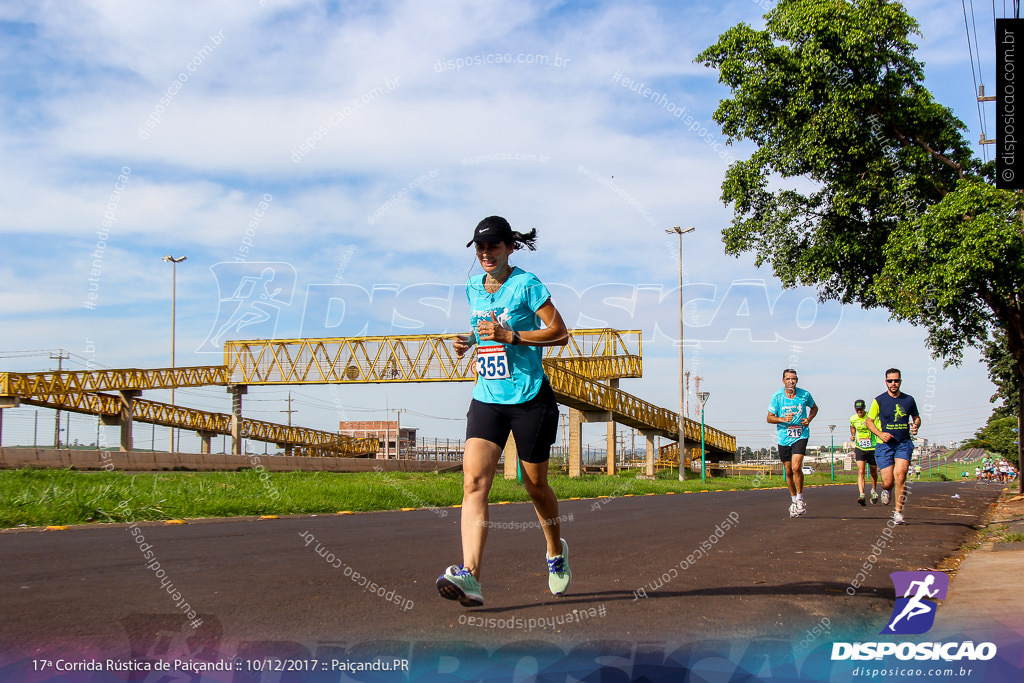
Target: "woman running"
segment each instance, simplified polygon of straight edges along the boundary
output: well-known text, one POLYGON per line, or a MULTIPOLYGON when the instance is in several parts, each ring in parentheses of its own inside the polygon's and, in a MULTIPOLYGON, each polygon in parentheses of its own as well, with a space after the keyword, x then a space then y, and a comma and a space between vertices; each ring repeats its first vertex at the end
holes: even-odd
POLYGON ((466 290, 471 313, 472 332, 457 336, 452 346, 460 358, 477 343, 476 380, 467 417, 466 443, 463 461, 464 493, 461 511, 462 566, 452 565, 436 581, 440 595, 469 607, 484 604, 480 583, 482 556, 489 525, 488 496, 502 452, 511 430, 520 462, 523 482, 533 503, 546 541, 546 558, 551 594, 563 595, 571 581, 566 540, 561 539, 557 499, 547 479, 550 448, 556 439, 559 413, 554 393, 543 371, 541 347, 566 345, 567 329, 546 288, 535 275, 509 264, 509 257, 522 246, 535 251, 536 229, 524 234, 513 231, 506 219, 493 215, 479 222, 467 247, 475 245, 477 258, 485 273, 470 278, 466 290))

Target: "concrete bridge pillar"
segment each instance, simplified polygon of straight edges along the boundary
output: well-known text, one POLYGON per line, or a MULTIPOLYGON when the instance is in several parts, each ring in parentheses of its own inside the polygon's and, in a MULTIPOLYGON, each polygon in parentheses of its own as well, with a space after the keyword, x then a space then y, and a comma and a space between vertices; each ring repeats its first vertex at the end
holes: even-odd
POLYGON ((124 452, 131 451, 133 447, 133 401, 142 394, 142 390, 118 390, 121 401, 118 415, 100 415, 101 424, 109 426, 120 425, 119 451, 124 452))
POLYGON ((20 397, 16 396, 0 396, 0 446, 2 446, 2 431, 3 411, 7 408, 18 407, 20 404, 20 397))
POLYGON ((200 431, 198 433, 200 437, 201 443, 201 454, 209 454, 211 451, 211 441, 214 434, 211 432, 200 431))
POLYGON ((232 400, 231 421, 230 425, 232 444, 232 454, 238 455, 242 455, 242 441, 244 437, 241 430, 242 414, 242 396, 247 393, 247 385, 228 385, 227 392, 231 394, 232 400))
POLYGON ((569 439, 568 468, 570 477, 580 477, 582 474, 582 431, 583 415, 582 411, 574 408, 569 408, 569 439))
POLYGON ((645 476, 655 476, 655 438, 658 434, 658 432, 646 430, 641 430, 641 432, 646 438, 645 469, 645 476))

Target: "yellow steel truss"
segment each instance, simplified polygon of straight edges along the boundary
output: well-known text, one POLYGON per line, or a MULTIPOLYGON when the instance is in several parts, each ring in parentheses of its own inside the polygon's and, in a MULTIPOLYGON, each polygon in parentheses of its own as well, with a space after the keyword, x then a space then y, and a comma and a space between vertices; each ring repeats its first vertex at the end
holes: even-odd
MULTIPOLYGON (((346 457, 373 455, 380 449, 376 438, 359 439, 330 432, 243 418, 240 423, 240 432, 243 437, 295 448, 303 454, 320 455, 328 454, 346 457)), ((131 402, 131 420, 185 429, 208 435, 231 435, 231 415, 199 410, 182 406, 134 398, 131 402)), ((125 406, 120 396, 98 393, 67 393, 38 396, 20 397, 25 404, 103 416, 110 418, 122 416, 125 406)))
POLYGON ((227 384, 224 366, 193 366, 174 368, 140 369, 135 368, 33 373, 0 373, 0 395, 43 396, 57 396, 67 394, 127 389, 150 390, 227 384))
MULTIPOLYGON (((105 390, 142 390, 192 386, 229 385, 467 381, 474 379, 472 353, 458 359, 451 347, 452 335, 405 335, 342 338, 230 341, 224 345, 224 365, 142 370, 130 369, 32 373, 0 373, 0 397, 18 397, 25 403, 106 416, 118 415, 124 410, 121 397, 100 393, 105 390)), ((678 439, 677 414, 598 381, 616 378, 642 376, 642 350, 640 332, 608 329, 571 329, 566 346, 545 348, 544 364, 559 402, 579 410, 605 412, 618 422, 678 439)), ((351 444, 336 434, 244 419, 241 424, 245 436, 320 452, 366 453, 370 443, 351 444)), ((230 434, 230 416, 138 399, 132 402, 134 419, 215 434, 230 434)), ((705 441, 709 448, 734 453, 736 438, 705 425, 705 441)), ((691 442, 700 440, 700 423, 684 419, 685 438, 691 442)))
MULTIPOLYGON (((472 353, 458 359, 451 347, 452 335, 397 335, 315 339, 229 341, 224 344, 224 360, 228 383, 249 385, 272 384, 462 381, 473 380, 472 353)), ((642 373, 640 332, 605 329, 570 330, 568 345, 560 347, 546 347, 546 358, 564 359, 576 364, 573 369, 580 371, 589 363, 596 378, 639 377, 642 373)))
MULTIPOLYGON (((640 429, 660 431, 666 437, 678 440, 678 413, 657 406, 625 392, 571 371, 562 366, 560 361, 544 359, 545 371, 560 403, 584 411, 607 411, 617 422, 640 429)), ((705 425, 705 443, 711 448, 731 453, 735 451, 735 437, 705 425)), ((700 440, 700 423, 684 417, 684 434, 689 443, 700 440)))

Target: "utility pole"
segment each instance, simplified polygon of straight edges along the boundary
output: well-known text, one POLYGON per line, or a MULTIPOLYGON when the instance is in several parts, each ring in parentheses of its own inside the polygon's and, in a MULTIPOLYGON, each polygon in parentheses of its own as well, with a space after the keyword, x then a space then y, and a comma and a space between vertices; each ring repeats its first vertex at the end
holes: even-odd
MULTIPOLYGON (((54 449, 59 450, 60 446, 60 420, 61 412, 58 407, 56 410, 55 421, 54 444, 54 449)), ((52 359, 58 360, 58 373, 62 372, 62 361, 69 358, 69 354, 62 349, 58 349, 58 353, 55 355, 52 353, 48 356, 52 359)))
POLYGON ((565 458, 567 454, 567 448, 566 444, 567 440, 568 415, 563 413, 560 416, 560 420, 562 424, 562 454, 565 458))
POLYGON ((292 425, 292 413, 299 411, 292 409, 292 396, 289 390, 287 401, 288 405, 288 409, 286 410, 278 411, 280 412, 288 414, 288 426, 291 427, 292 425))
POLYGON ((684 374, 685 380, 684 384, 685 388, 686 401, 685 403, 686 417, 690 417, 689 408, 689 395, 690 373, 688 369, 684 374))
POLYGON ((396 415, 396 459, 401 458, 400 441, 401 436, 400 423, 400 413, 405 411, 407 409, 395 409, 396 415))

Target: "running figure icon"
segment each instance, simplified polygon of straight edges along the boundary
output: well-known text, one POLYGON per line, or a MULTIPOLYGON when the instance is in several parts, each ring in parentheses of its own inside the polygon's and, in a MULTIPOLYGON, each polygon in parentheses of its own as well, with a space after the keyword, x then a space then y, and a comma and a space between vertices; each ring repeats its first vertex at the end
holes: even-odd
POLYGON ((895 601, 889 623, 882 629, 881 634, 899 634, 904 635, 921 634, 930 630, 934 624, 940 601, 945 600, 949 587, 949 576, 943 572, 919 570, 895 572, 890 574, 895 594, 895 601))
POLYGON ((932 612, 934 605, 922 602, 924 597, 933 598, 939 593, 938 587, 934 590, 928 590, 934 584, 935 578, 933 574, 928 574, 925 579, 911 582, 903 598, 911 598, 897 617, 889 624, 888 629, 895 632, 895 624, 905 617, 907 621, 916 616, 932 612), (911 593, 917 586, 915 594, 911 597, 911 593))

